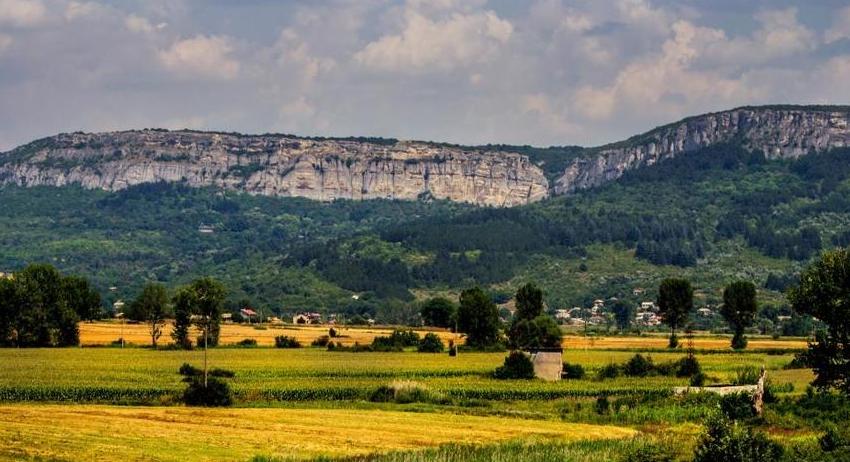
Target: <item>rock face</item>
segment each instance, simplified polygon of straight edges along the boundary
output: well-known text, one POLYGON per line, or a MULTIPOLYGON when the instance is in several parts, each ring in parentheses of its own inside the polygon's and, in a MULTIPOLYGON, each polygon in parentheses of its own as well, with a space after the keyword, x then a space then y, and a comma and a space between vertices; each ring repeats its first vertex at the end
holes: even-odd
POLYGON ((837 107, 804 107, 781 106, 769 107, 742 108, 689 118, 677 123, 662 127, 622 142, 593 149, 589 154, 570 162, 561 177, 554 180, 554 194, 563 194, 600 185, 620 177, 628 170, 652 165, 661 160, 719 143, 738 142, 747 150, 761 150, 768 159, 795 158, 813 151, 818 152, 833 148, 850 146, 849 116, 847 108, 837 107))
POLYGON ((390 198, 395 199, 413 199, 429 197, 489 206, 515 206, 541 200, 550 194, 544 173, 524 156, 506 152, 491 152, 440 146, 425 143, 352 140, 307 139, 281 135, 250 136, 233 134, 185 131, 143 130, 96 134, 74 133, 45 138, 0 155, 0 183, 14 183, 22 186, 79 184, 85 187, 115 191, 137 184, 162 181, 186 183, 191 186, 214 186, 261 195, 303 197, 317 200, 390 198))

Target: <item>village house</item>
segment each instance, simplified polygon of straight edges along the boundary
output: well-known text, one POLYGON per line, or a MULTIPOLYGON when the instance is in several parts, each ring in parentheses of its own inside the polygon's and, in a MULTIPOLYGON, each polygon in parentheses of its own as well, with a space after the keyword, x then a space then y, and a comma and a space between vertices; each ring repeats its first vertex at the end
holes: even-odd
POLYGON ((320 313, 312 312, 303 312, 295 315, 292 320, 293 324, 322 324, 322 317, 320 313))

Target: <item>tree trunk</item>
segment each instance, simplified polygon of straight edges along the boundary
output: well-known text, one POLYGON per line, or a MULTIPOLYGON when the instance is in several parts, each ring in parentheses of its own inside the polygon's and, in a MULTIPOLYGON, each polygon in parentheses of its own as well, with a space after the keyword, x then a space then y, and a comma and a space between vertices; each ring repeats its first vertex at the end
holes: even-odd
POLYGON ((204 387, 207 388, 208 381, 207 356, 208 335, 209 327, 209 321, 208 321, 205 329, 204 348, 204 387))

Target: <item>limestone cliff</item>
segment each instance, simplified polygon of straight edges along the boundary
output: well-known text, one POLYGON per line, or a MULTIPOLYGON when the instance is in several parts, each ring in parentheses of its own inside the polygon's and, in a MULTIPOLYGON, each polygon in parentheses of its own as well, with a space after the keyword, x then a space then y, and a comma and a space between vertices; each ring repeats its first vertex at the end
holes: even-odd
POLYGON ((214 186, 261 195, 302 197, 319 200, 388 198, 407 199, 430 197, 490 206, 515 206, 540 200, 548 196, 548 182, 542 171, 524 156, 507 152, 494 152, 441 146, 425 143, 351 139, 308 139, 282 135, 245 135, 188 131, 142 130, 97 134, 81 133, 63 134, 37 141, 0 155, 0 182, 29 186, 79 184, 87 188, 99 188, 112 191, 147 182, 184 182, 192 186, 214 186))
POLYGON ((766 106, 762 107, 747 107, 693 117, 651 131, 622 142, 593 149, 570 162, 561 176, 554 181, 554 194, 562 194, 599 185, 618 178, 629 170, 655 164, 659 161, 715 144, 732 142, 739 143, 747 150, 761 150, 768 159, 795 158, 811 152, 818 152, 834 148, 850 146, 849 110, 845 107, 766 106))

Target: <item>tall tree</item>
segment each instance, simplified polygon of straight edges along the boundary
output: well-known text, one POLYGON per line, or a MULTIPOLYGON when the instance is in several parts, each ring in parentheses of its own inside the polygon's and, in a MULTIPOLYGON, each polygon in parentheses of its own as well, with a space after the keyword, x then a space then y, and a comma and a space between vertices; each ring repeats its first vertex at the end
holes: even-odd
POLYGON ((814 316, 825 324, 826 330, 818 333, 814 342, 810 343, 807 356, 816 375, 813 384, 820 389, 835 388, 850 396, 850 249, 838 249, 824 254, 801 274, 799 286, 789 290, 788 297, 797 313, 814 316))
POLYGON ((141 293, 131 304, 131 311, 138 320, 146 322, 148 326, 153 348, 157 348, 157 342, 162 334, 169 312, 167 291, 163 285, 154 283, 147 283, 141 293))
POLYGON ((10 345, 14 343, 13 335, 17 311, 16 307, 17 303, 17 299, 16 286, 11 279, 0 277, 0 346, 10 345))
POLYGON ((754 322, 757 311, 756 289, 753 283, 746 281, 735 281, 725 288, 723 295, 724 302, 720 312, 727 321, 734 332, 734 334, 731 345, 735 350, 745 349, 747 345, 747 340, 744 334, 746 328, 750 327, 754 322))
POLYGON ((621 331, 625 331, 630 328, 635 316, 635 309, 634 305, 621 300, 618 300, 613 304, 612 309, 617 326, 621 331))
POLYGON ((171 335, 174 342, 182 348, 187 349, 191 349, 192 343, 190 336, 191 321, 194 308, 196 304, 194 291, 189 286, 179 288, 172 299, 174 314, 174 324, 171 335))
POLYGON ((457 305, 448 299, 443 297, 436 297, 428 300, 423 303, 420 309, 420 313, 426 326, 431 326, 449 328, 454 326, 457 313, 457 305))
POLYGON ((499 320, 498 309, 487 294, 477 286, 463 291, 460 296, 460 305, 458 311, 458 326, 460 331, 467 334, 466 344, 475 347, 484 347, 491 346, 497 343, 499 338, 499 320))
POLYGON ((543 291, 533 283, 530 282, 520 287, 517 292, 515 297, 516 303, 516 310, 515 317, 528 320, 533 319, 539 316, 543 313, 543 291))
POLYGON ((687 322, 694 306, 693 301, 693 288, 688 280, 676 278, 669 278, 662 281, 659 287, 659 293, 657 301, 663 322, 671 328, 671 334, 669 344, 670 349, 678 347, 678 340, 676 334, 676 330, 687 322))
POLYGON ((93 288, 87 279, 76 276, 68 276, 63 279, 62 288, 70 308, 78 315, 81 320, 91 321, 100 318, 101 315, 102 305, 100 293, 93 288))
POLYGON ((213 278, 205 277, 192 282, 191 289, 194 293, 195 308, 195 312, 198 316, 196 324, 201 331, 204 347, 204 387, 207 387, 208 381, 208 365, 207 354, 208 346, 218 344, 218 338, 220 327, 221 314, 227 295, 225 287, 219 282, 213 278))

